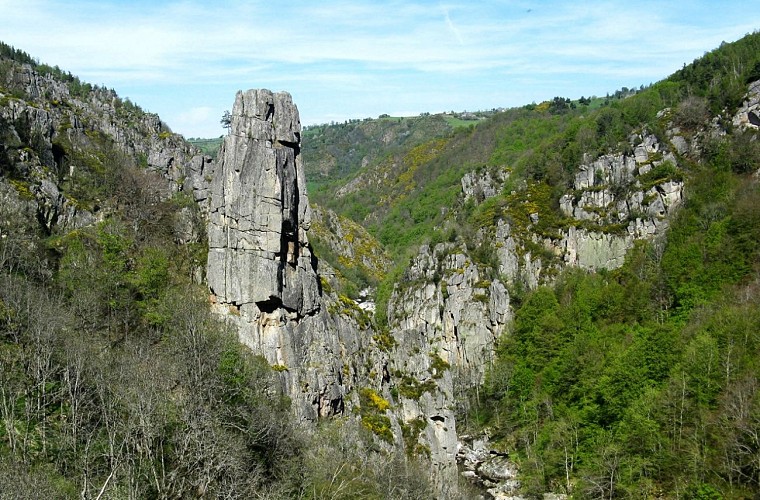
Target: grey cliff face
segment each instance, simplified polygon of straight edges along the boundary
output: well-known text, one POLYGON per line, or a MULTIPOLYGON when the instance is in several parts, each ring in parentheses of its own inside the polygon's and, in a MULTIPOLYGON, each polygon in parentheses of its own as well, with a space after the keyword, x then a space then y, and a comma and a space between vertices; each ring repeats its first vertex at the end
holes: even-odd
POLYGON ((98 146, 98 141, 112 145, 114 150, 128 158, 141 158, 148 169, 159 174, 166 182, 159 188, 168 197, 172 192, 183 191, 191 194, 202 210, 206 210, 208 194, 208 181, 213 173, 213 163, 180 137, 168 131, 157 115, 143 112, 127 105, 111 89, 93 88, 84 93, 76 93, 66 84, 49 75, 40 74, 28 64, 10 64, 4 79, 0 78, 0 99, 6 102, 0 109, 0 118, 10 125, 5 140, 12 146, 14 167, 28 180, 30 193, 35 198, 39 219, 43 221, 46 231, 69 230, 89 225, 97 220, 98 214, 67 197, 61 192, 60 177, 73 175, 83 167, 73 160, 60 175, 54 175, 54 171, 62 167, 64 156, 76 151, 86 155, 98 146), (22 147, 22 136, 34 136, 36 141, 35 151, 22 147), (13 93, 8 94, 6 89, 12 89, 13 93))
POLYGON ((237 331, 240 341, 262 356, 280 372, 283 389, 292 399, 294 412, 299 419, 309 421, 343 412, 345 395, 358 375, 355 370, 346 369, 347 361, 361 359, 366 348, 361 329, 351 319, 328 314, 323 303, 316 266, 307 237, 311 221, 300 152, 300 122, 298 112, 289 94, 260 90, 238 92, 233 109, 230 133, 225 137, 211 183, 207 231, 209 244, 207 280, 215 310, 237 331))
POLYGON ((735 127, 741 127, 747 129, 753 129, 757 130, 760 126, 760 79, 751 83, 749 86, 745 101, 737 112, 732 121, 735 127))
POLYGON ((281 307, 300 316, 312 314, 320 308, 316 271, 306 235, 310 222, 310 212, 305 191, 300 151, 300 122, 297 110, 288 93, 275 93, 265 90, 254 90, 237 94, 232 114, 231 132, 225 139, 212 183, 208 233, 209 239, 208 284, 218 301, 238 308, 255 309, 262 313, 270 313, 281 307))
MULTIPOLYGON (((289 94, 258 89, 237 94, 232 116, 230 134, 225 138, 212 180, 208 219, 209 254, 206 277, 216 312, 237 331, 241 341, 263 357, 279 372, 284 391, 291 399, 294 415, 304 423, 335 415, 354 415, 360 404, 357 389, 370 388, 393 402, 392 407, 381 412, 392 421, 394 447, 403 448, 402 427, 418 421, 426 423, 419 438, 430 451, 433 480, 441 492, 449 491, 456 476, 456 429, 453 410, 453 372, 441 366, 463 366, 475 370, 473 377, 479 381, 483 371, 477 371, 484 344, 492 345, 494 332, 487 328, 476 330, 481 336, 459 347, 455 332, 460 322, 479 324, 490 316, 479 309, 470 313, 460 300, 467 300, 467 291, 459 292, 455 275, 450 288, 452 307, 445 320, 439 317, 436 302, 418 304, 419 314, 434 317, 428 329, 408 320, 393 333, 400 343, 389 352, 376 345, 370 325, 358 319, 364 314, 358 306, 350 307, 350 299, 321 291, 316 266, 307 237, 311 222, 300 154, 300 125, 297 111, 289 94), (391 372, 403 373, 408 383, 420 390, 418 396, 392 396, 391 372), (445 339, 435 329, 446 321, 445 339)), ((493 320, 500 326, 505 317, 493 320)))

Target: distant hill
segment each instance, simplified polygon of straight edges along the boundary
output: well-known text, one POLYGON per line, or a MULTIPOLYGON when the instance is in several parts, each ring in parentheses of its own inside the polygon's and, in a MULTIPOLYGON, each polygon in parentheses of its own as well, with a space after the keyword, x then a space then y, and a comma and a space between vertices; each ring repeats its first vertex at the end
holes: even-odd
POLYGON ((476 123, 490 113, 458 113, 454 114, 426 114, 416 117, 397 117, 383 116, 377 119, 351 120, 343 123, 307 126, 303 133, 304 154, 307 175, 311 183, 318 183, 347 177, 361 168, 371 164, 376 164, 381 157, 396 151, 408 150, 426 140, 451 133, 456 128, 476 123), (466 116, 466 120, 459 117, 466 116))

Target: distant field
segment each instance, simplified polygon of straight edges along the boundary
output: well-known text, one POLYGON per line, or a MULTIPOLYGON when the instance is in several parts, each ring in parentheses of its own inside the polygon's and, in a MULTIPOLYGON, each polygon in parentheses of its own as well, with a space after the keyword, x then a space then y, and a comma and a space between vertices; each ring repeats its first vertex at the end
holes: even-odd
POLYGON ((210 156, 216 158, 222 142, 223 138, 219 136, 219 138, 206 139, 196 138, 191 138, 186 141, 190 143, 198 148, 205 154, 210 156))
POLYGON ((405 118, 403 117, 384 116, 379 116, 378 120, 386 121, 399 122, 401 121, 405 118))
POLYGON ((446 123, 453 128, 465 127, 476 124, 481 120, 465 120, 458 118, 454 116, 446 115, 445 118, 446 123))
MULTIPOLYGON (((480 120, 465 120, 452 115, 444 114, 440 114, 448 125, 453 128, 465 127, 470 125, 477 124, 480 120)), ((418 117, 403 117, 385 116, 381 116, 377 119, 381 121, 400 122, 405 119, 410 120, 414 120, 418 117)), ((437 116, 435 115, 429 115, 432 116, 437 116)))

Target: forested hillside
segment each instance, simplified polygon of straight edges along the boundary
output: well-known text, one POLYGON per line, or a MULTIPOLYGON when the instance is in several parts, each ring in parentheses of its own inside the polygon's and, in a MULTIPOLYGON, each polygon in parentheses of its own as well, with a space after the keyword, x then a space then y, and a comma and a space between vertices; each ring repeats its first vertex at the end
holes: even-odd
MULTIPOLYGON (((521 297, 510 333, 499 344, 497 361, 469 415, 471 426, 487 426, 504 446, 518 453, 523 470, 525 492, 560 488, 584 497, 654 497, 662 494, 687 498, 752 497, 760 486, 760 441, 760 394, 757 390, 760 371, 760 299, 757 279, 760 262, 760 148, 756 127, 745 127, 732 119, 746 96, 748 85, 758 80, 760 37, 756 34, 713 51, 667 80, 594 116, 597 135, 591 146, 607 148, 642 123, 659 135, 667 135, 662 119, 668 117, 688 137, 692 148, 679 152, 687 196, 664 239, 637 245, 617 271, 593 273, 567 269, 552 285, 539 287, 521 297), (606 122, 616 135, 601 135, 606 122)), ((528 162, 526 172, 536 182, 561 183, 564 161, 546 161, 538 171, 528 162)), ((561 154, 574 146, 567 133, 551 150, 561 154)), ((589 121, 578 124, 574 140, 589 121)))
MULTIPOLYGON (((452 242, 463 247, 494 277, 500 276, 492 237, 499 221, 510 221, 513 235, 525 248, 557 266, 533 288, 519 279, 510 280, 515 319, 498 344, 497 357, 482 389, 473 392, 463 407, 459 422, 470 432, 485 432, 520 463, 524 494, 563 490, 579 498, 648 497, 711 498, 750 498, 760 487, 760 392, 760 324, 757 274, 760 254, 760 144, 756 127, 734 119, 747 94, 751 84, 760 79, 760 35, 754 34, 709 53, 663 81, 595 108, 561 99, 498 113, 477 125, 429 137, 417 145, 392 152, 372 166, 358 166, 338 185, 313 195, 330 208, 364 225, 397 258, 398 270, 388 274, 378 293, 378 323, 386 321, 384 303, 420 243, 452 242), (579 166, 600 155, 614 152, 632 155, 647 134, 672 147, 675 157, 639 177, 638 186, 619 184, 612 187, 614 197, 666 182, 685 182, 685 200, 664 236, 635 244, 621 268, 594 272, 564 267, 557 255, 546 251, 542 241, 557 239, 570 225, 615 235, 644 215, 631 210, 622 220, 597 207, 596 219, 579 220, 560 206, 563 195, 582 197, 574 183, 579 166), (474 183, 461 180, 469 171, 474 183)), ((604 183, 594 178, 600 192, 604 183)))

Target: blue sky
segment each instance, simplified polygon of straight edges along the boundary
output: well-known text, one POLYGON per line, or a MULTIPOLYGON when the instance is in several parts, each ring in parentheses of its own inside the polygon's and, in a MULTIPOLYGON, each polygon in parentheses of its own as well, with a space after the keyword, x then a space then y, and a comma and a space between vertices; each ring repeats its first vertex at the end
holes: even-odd
POLYGON ((176 131, 188 137, 213 137, 223 134, 218 118, 231 107, 236 90, 254 88, 290 91, 299 108, 303 125, 390 114, 416 115, 422 112, 461 111, 517 106, 558 96, 578 98, 656 82, 725 41, 733 41, 760 28, 760 0, 684 1, 430 1, 222 1, 0 0, 0 39, 52 65, 57 65, 91 83, 104 85, 160 116, 176 131))

